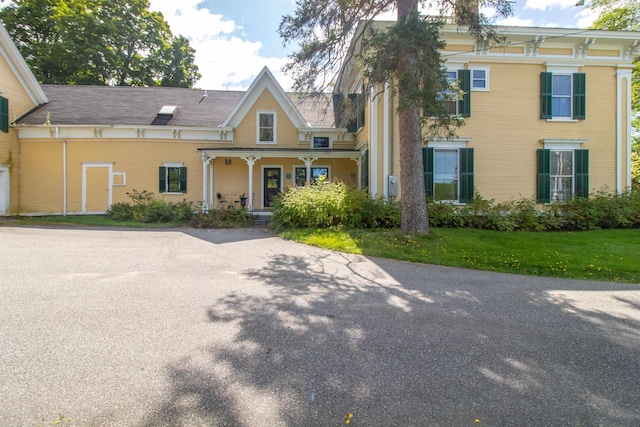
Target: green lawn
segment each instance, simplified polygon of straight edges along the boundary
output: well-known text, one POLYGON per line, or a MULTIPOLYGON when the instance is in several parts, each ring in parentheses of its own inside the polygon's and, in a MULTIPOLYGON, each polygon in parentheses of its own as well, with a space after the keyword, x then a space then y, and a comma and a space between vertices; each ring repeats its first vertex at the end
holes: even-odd
POLYGON ((300 229, 282 232, 284 238, 320 247, 359 254, 424 263, 528 275, 621 282, 640 283, 640 230, 603 230, 582 232, 503 232, 472 229, 433 229, 429 236, 405 236, 400 231, 368 230, 300 229))
POLYGON ((70 215, 68 216, 45 216, 23 217, 13 217, 0 223, 0 225, 21 225, 26 226, 35 225, 70 225, 93 226, 116 227, 156 228, 162 228, 185 227, 185 223, 146 223, 131 221, 117 221, 112 219, 105 215, 70 215))

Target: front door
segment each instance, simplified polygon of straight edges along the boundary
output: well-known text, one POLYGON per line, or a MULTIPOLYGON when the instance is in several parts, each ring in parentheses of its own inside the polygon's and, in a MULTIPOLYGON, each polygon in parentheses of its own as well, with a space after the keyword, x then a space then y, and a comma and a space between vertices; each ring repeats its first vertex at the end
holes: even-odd
POLYGON ((280 193, 282 181, 281 176, 281 169, 273 167, 265 167, 263 173, 263 183, 264 205, 265 208, 271 207, 271 201, 273 197, 280 193))

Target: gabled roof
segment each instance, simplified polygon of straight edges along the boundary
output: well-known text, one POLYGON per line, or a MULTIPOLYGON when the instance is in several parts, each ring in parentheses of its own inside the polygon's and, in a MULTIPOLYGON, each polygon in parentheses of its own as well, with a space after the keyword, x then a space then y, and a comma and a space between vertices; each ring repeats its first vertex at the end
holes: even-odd
POLYGON ((38 82, 10 37, 1 21, 0 22, 0 53, 5 59, 20 82, 28 95, 35 106, 47 103, 48 99, 42 90, 38 82))
MULTIPOLYGON (((246 93, 241 91, 206 90, 162 87, 86 86, 42 85, 43 89, 51 102, 26 116, 18 123, 23 124, 40 125, 47 123, 54 125, 132 125, 147 126, 151 124, 162 107, 167 105, 178 106, 175 115, 166 126, 173 127, 220 127, 246 93)), ((331 127, 333 123, 333 112, 328 103, 330 98, 300 98, 294 95, 285 95, 290 106, 304 113, 304 120, 314 127, 331 127), (322 113, 322 105, 328 110, 326 115, 322 113)))
POLYGON ((298 110, 288 95, 281 87, 267 67, 264 67, 227 118, 224 122, 223 126, 237 127, 245 116, 250 110, 265 89, 270 91, 282 109, 297 128, 312 127, 298 110))

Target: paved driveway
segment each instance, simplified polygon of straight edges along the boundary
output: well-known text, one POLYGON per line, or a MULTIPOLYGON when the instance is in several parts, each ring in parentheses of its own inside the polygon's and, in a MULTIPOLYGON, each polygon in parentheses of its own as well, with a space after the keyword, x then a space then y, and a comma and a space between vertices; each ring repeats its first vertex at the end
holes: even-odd
POLYGON ((264 230, 172 231, 98 230, 0 227, 0 426, 37 426, 43 418, 50 424, 61 413, 72 419, 67 425, 160 426, 240 425, 245 426, 311 426, 364 425, 474 426, 479 418, 484 426, 640 426, 640 286, 534 278, 390 261, 329 252, 281 240, 264 230))

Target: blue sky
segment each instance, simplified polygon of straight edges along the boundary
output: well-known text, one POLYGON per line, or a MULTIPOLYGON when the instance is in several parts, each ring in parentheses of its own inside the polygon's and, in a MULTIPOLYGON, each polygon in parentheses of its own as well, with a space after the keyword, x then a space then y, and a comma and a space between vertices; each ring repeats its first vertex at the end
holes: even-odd
MULTIPOLYGON (((203 77, 195 86, 205 89, 245 90, 264 66, 269 68, 284 88, 288 89, 291 79, 280 71, 293 47, 285 48, 277 34, 277 29, 283 15, 295 13, 295 0, 150 0, 151 9, 161 11, 175 34, 181 34, 189 38, 192 45, 196 50, 196 62, 203 77)), ((574 6, 577 0, 516 0, 515 15, 500 23, 509 25, 585 28, 591 24, 595 16, 588 8, 574 6)))

